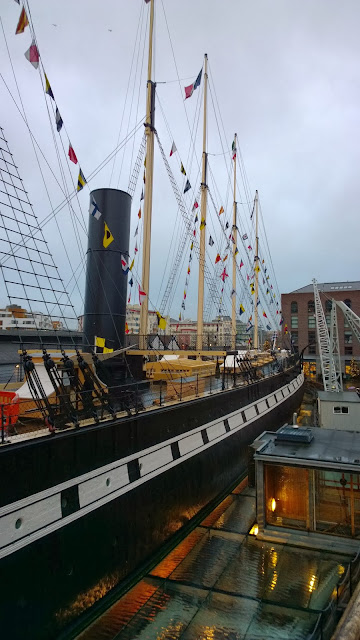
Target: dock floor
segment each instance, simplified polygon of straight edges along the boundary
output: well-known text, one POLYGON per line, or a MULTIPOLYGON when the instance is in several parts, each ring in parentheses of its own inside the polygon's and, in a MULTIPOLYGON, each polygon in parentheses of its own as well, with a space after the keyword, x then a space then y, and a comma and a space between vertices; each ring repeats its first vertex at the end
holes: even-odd
POLYGON ((311 550, 258 540, 249 532, 255 520, 255 491, 242 483, 192 532, 159 564, 133 588, 122 597, 79 636, 79 640, 246 640, 304 640, 315 626, 319 613, 328 603, 345 566, 349 561, 349 556, 316 550, 311 550))

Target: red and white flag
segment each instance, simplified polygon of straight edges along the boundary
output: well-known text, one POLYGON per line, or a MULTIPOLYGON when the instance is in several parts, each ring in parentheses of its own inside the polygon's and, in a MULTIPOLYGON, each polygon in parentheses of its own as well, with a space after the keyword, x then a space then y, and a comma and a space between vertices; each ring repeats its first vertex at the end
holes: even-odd
POLYGON ((146 294, 141 288, 139 284, 139 301, 140 305, 141 305, 144 298, 146 297, 146 294))
POLYGON ((185 99, 190 98, 192 96, 194 89, 194 83, 192 83, 192 84, 186 87, 184 87, 185 93, 185 99))
POLYGON ((220 276, 223 282, 225 282, 225 280, 228 276, 227 271, 226 273, 226 269, 225 267, 221 275, 220 276))
POLYGON ((34 41, 33 41, 29 49, 24 54, 27 60, 32 64, 35 69, 37 69, 39 65, 39 58, 40 58, 38 49, 34 41))
POLYGON ((170 154, 170 158, 177 150, 175 143, 176 142, 173 142, 171 147, 170 154))
POLYGON ((79 163, 78 162, 75 152, 70 142, 69 143, 69 148, 68 155, 70 160, 75 164, 79 163))
POLYGON ((197 209, 199 205, 198 204, 197 200, 195 200, 193 207, 192 211, 193 209, 193 211, 197 209))

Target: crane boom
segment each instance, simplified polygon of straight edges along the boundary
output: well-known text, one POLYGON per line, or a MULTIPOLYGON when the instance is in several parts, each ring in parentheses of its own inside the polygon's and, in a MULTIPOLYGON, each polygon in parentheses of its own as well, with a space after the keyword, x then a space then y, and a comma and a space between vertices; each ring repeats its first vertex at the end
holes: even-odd
POLYGON ((337 390, 342 391, 343 389, 341 370, 340 352, 339 345, 338 329, 337 318, 337 310, 336 305, 334 300, 332 300, 332 304, 330 322, 330 352, 332 356, 330 363, 330 379, 335 382, 335 386, 334 391, 337 390))
MULTIPOLYGON (((342 390, 341 375, 341 371, 339 366, 340 360, 334 357, 332 349, 333 345, 331 345, 330 338, 322 305, 321 302, 316 280, 313 278, 316 324, 320 359, 324 388, 325 391, 338 392, 342 390)), ((336 331, 332 330, 332 336, 337 333, 336 311, 332 317, 332 321, 336 327, 336 331)), ((337 343, 338 346, 338 338, 337 343)))
POLYGON ((344 302, 340 301, 335 301, 337 306, 341 309, 345 317, 345 318, 358 341, 360 342, 360 319, 344 302))

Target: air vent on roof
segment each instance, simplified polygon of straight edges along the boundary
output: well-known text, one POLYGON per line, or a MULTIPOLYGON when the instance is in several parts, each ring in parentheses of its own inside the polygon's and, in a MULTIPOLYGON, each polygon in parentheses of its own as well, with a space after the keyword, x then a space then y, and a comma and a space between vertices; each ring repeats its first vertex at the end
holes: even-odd
POLYGON ((283 442, 293 442, 298 443, 309 444, 313 440, 314 436, 311 430, 312 429, 296 427, 291 425, 285 425, 277 431, 276 441, 283 442))

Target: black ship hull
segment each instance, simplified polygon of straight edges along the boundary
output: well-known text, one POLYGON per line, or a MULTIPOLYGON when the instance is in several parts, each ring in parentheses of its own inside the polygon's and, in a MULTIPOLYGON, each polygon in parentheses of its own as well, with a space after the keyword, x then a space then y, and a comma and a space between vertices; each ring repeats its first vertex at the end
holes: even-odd
POLYGON ((201 510, 246 470, 249 445, 262 431, 279 427, 300 404, 303 391, 303 375, 296 368, 253 384, 109 423, 5 447, 0 450, 3 484, 1 494, 0 523, 0 613, 6 638, 55 638, 59 631, 137 568, 201 510))

